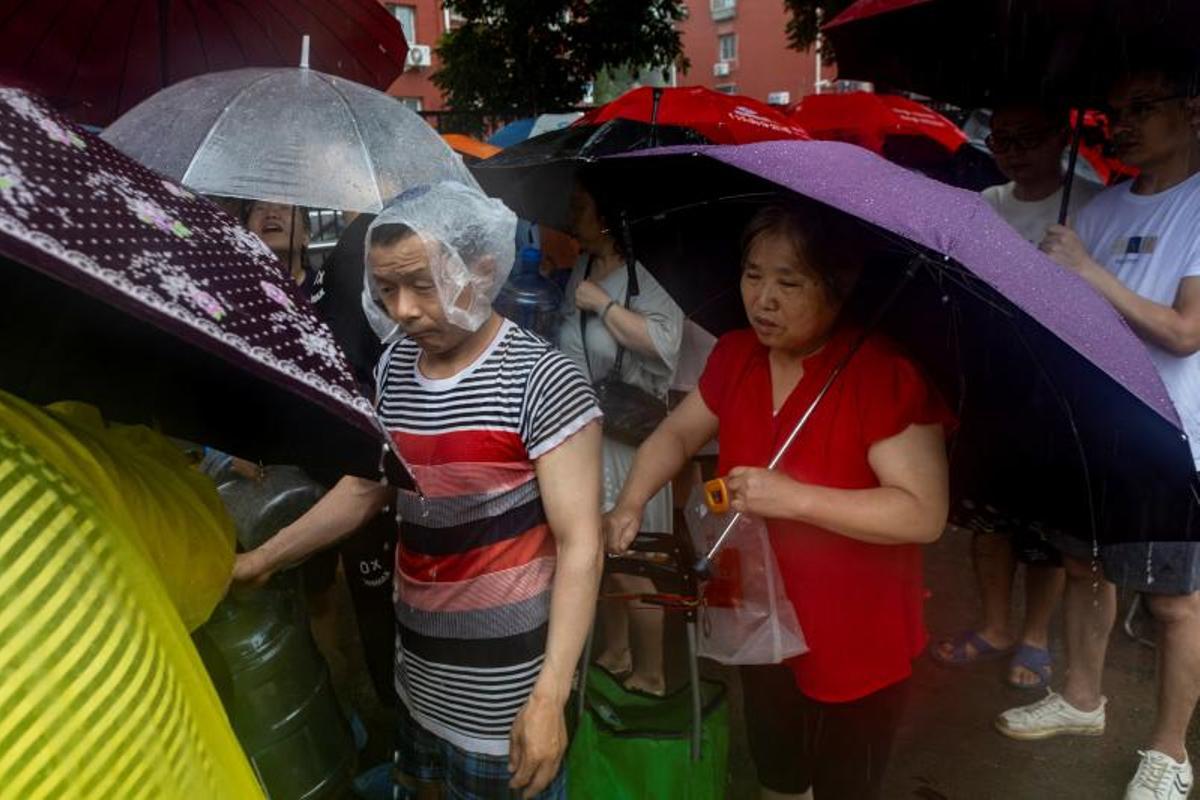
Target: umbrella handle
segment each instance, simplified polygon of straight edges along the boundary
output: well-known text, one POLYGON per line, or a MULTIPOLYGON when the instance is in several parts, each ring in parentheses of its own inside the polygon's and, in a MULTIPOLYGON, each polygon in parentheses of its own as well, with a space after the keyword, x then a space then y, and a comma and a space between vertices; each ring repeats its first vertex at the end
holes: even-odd
POLYGON ((727 485, 723 479, 718 478, 706 482, 703 487, 705 503, 713 513, 726 513, 730 507, 730 500, 727 485))

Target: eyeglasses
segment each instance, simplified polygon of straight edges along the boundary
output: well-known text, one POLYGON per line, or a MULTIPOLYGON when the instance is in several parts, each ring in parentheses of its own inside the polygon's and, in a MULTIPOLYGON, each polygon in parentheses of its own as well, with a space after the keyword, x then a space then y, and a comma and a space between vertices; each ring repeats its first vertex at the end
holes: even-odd
POLYGON ((1175 94, 1157 98, 1136 100, 1130 103, 1128 107, 1121 109, 1110 106, 1104 110, 1110 125, 1116 125, 1122 122, 1129 124, 1137 124, 1143 122, 1151 116, 1157 106, 1163 103, 1178 100, 1187 99, 1187 95, 1181 94, 1175 94))
POLYGON ((1042 131, 1008 135, 1002 134, 989 134, 985 139, 985 143, 991 153, 1000 154, 1015 150, 1028 150, 1033 149, 1046 142, 1055 131, 1047 129, 1042 131))

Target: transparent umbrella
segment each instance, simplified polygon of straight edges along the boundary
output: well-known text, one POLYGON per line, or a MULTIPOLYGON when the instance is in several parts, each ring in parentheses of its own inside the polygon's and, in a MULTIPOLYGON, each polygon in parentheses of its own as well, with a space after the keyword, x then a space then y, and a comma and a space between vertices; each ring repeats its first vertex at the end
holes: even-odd
POLYGON ((412 185, 441 180, 457 180, 471 186, 476 185, 460 159, 427 123, 396 99, 371 88, 300 66, 296 68, 251 68, 205 74, 174 85, 154 95, 127 112, 102 133, 102 137, 131 157, 201 193, 362 212, 378 212, 386 201, 412 185))

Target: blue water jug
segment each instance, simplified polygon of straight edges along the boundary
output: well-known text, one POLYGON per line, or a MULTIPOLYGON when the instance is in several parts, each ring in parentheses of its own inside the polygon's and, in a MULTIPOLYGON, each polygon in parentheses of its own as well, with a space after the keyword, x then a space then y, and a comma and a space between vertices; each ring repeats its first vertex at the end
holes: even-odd
POLYGON ((536 333, 552 341, 556 340, 563 295, 557 284, 543 276, 540 271, 541 253, 537 247, 528 246, 521 249, 519 258, 507 282, 502 289, 494 304, 496 310, 519 326, 536 333))

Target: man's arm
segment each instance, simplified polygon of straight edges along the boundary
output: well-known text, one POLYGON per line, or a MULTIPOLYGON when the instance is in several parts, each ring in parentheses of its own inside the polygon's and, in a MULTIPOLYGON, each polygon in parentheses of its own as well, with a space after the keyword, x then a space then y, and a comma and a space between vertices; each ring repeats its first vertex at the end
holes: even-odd
POLYGON ((1076 272, 1106 298, 1126 320, 1142 339, 1180 357, 1186 357, 1200 351, 1200 277, 1187 277, 1181 281, 1172 305, 1161 304, 1142 297, 1125 286, 1111 273, 1090 257, 1079 238, 1069 227, 1055 225, 1049 229, 1040 247, 1058 263, 1076 272))
POLYGON ((396 489, 357 477, 345 476, 305 514, 254 550, 236 555, 233 578, 235 583, 258 585, 269 579, 274 572, 302 561, 312 554, 333 544, 351 534, 386 507, 394 495, 396 489))
POLYGON ((567 745, 564 708, 579 659, 594 616, 603 562, 600 529, 601 458, 601 425, 595 421, 537 460, 536 470, 542 504, 557 545, 557 562, 551 592, 549 625, 544 664, 529 699, 515 719, 510 739, 510 769, 514 774, 510 785, 529 799, 544 789, 557 773, 567 745))

